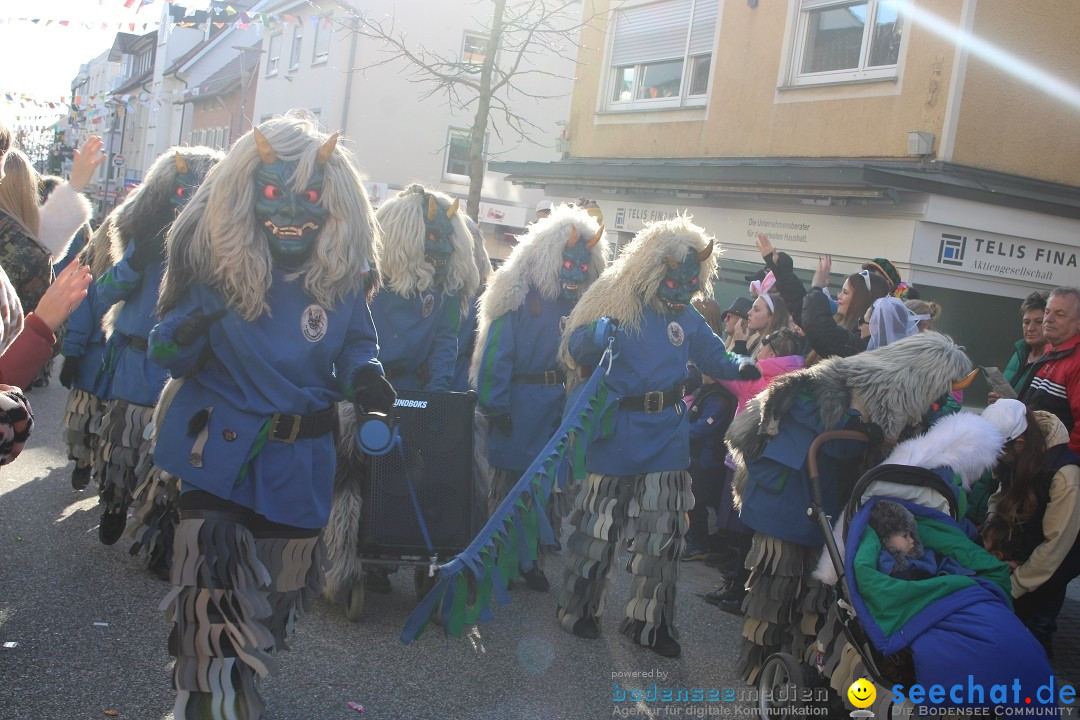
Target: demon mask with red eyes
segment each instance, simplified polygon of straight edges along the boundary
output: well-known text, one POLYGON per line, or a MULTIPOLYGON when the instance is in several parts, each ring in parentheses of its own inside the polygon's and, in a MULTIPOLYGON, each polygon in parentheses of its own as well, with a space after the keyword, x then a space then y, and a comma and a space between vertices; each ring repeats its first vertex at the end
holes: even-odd
POLYGON ((594 237, 586 241, 579 240, 579 234, 576 225, 571 225, 571 235, 562 252, 562 263, 559 270, 560 278, 560 290, 562 298, 576 301, 580 296, 589 275, 589 267, 592 257, 592 249, 602 237, 604 232, 604 226, 600 227, 594 237))
POLYGON ((308 260, 314 249, 317 239, 329 212, 323 202, 324 167, 336 146, 338 135, 334 134, 319 148, 309 180, 303 188, 297 188, 292 181, 298 162, 279 160, 268 140, 255 128, 254 134, 261 161, 255 172, 255 210, 257 221, 266 237, 274 264, 287 270, 297 270, 308 260))
POLYGON ((711 256, 714 242, 710 241, 709 245, 699 252, 689 251, 681 261, 671 257, 666 258, 666 270, 658 289, 658 295, 670 315, 680 314, 690 302, 694 294, 700 290, 700 275, 701 263, 711 256))

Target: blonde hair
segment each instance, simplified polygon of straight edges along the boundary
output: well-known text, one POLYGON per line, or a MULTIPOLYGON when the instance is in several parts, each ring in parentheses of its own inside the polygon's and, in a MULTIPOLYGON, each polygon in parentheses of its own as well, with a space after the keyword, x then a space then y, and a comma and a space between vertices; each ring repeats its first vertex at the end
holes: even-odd
POLYGON ((918 299, 904 300, 905 307, 916 315, 928 315, 930 319, 922 320, 918 323, 918 328, 920 332, 933 329, 933 323, 939 316, 941 312, 941 306, 935 302, 918 299))
POLYGON ((20 223, 26 231, 36 239, 40 228, 38 205, 38 189, 39 175, 34 169, 28 157, 20 150, 12 147, 4 160, 4 180, 0 184, 0 207, 20 223))

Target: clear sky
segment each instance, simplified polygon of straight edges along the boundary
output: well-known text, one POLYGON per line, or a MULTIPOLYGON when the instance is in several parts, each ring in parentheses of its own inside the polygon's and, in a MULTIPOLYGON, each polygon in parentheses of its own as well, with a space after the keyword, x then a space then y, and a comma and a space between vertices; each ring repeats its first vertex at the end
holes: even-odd
MULTIPOLYGON (((0 0, 0 119, 13 124, 15 116, 28 110, 6 100, 6 93, 24 93, 38 100, 57 102, 70 94, 71 83, 82 65, 111 47, 117 31, 141 34, 157 28, 165 0, 153 0, 140 8, 140 0, 134 0, 131 8, 124 8, 124 0, 0 0), (69 26, 61 25, 59 21, 69 21, 69 26), (127 24, 136 23, 134 31, 127 24)), ((209 0, 176 0, 182 6, 204 9, 209 5, 209 0)))

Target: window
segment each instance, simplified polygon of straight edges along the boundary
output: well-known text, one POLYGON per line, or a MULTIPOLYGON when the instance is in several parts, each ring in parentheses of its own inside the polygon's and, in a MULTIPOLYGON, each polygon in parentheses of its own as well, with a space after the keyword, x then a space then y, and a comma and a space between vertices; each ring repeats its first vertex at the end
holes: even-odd
POLYGON ((332 23, 329 17, 322 17, 315 26, 314 48, 313 53, 312 64, 326 63, 328 59, 332 34, 332 23))
POLYGON ((475 72, 479 72, 482 65, 487 55, 488 36, 477 32, 466 31, 464 35, 461 53, 461 62, 466 65, 473 66, 475 72))
POLYGON ((224 149, 224 129, 221 127, 219 127, 214 130, 214 144, 213 146, 217 149, 224 149))
POLYGON ((471 169, 470 154, 470 131, 457 128, 449 128, 446 156, 445 174, 449 175, 469 177, 471 169))
POLYGON ((282 37, 282 33, 275 33, 270 38, 267 59, 267 65, 266 76, 275 76, 278 72, 281 53, 282 37))
POLYGON ((655 3, 632 6, 615 12, 610 62, 610 82, 606 105, 608 110, 634 110, 661 109, 705 105, 712 62, 712 52, 717 26, 718 0, 665 0, 655 3))
POLYGON ((801 0, 792 62, 791 83, 797 85, 805 85, 896 78, 902 30, 902 25, 896 0, 801 0))
POLYGON ((302 24, 298 24, 294 29, 292 40, 289 65, 289 70, 293 71, 298 69, 300 65, 301 50, 303 35, 303 28, 302 24))

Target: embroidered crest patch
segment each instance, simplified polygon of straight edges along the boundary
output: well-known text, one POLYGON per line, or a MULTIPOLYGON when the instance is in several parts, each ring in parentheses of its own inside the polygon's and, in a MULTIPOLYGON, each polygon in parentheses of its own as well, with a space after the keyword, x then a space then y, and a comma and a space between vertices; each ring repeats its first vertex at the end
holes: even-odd
POLYGON ((422 314, 425 318, 430 316, 434 308, 434 296, 430 294, 422 295, 422 314))
POLYGON ((328 318, 325 310, 317 304, 313 304, 308 306, 302 313, 301 320, 301 330, 304 337, 310 342, 317 342, 325 336, 328 328, 328 318))
POLYGON ((677 347, 682 345, 685 339, 685 334, 681 325, 677 321, 673 321, 668 325, 667 332, 669 340, 673 345, 677 347))

